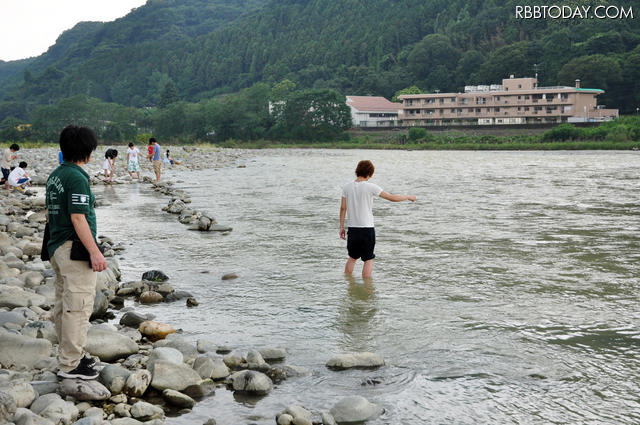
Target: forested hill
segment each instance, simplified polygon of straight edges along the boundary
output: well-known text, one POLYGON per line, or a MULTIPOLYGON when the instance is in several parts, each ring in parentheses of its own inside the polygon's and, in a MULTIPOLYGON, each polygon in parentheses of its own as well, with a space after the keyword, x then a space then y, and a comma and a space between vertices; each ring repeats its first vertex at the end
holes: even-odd
MULTIPOLYGON (((640 105, 640 16, 640 0, 625 2, 625 8, 633 7, 634 19, 516 19, 516 1, 444 0, 272 0, 267 3, 257 0, 233 1, 211 0, 150 0, 147 4, 113 23, 80 25, 65 35, 43 56, 28 64, 22 77, 1 89, 0 120, 12 109, 23 108, 22 116, 35 105, 78 94, 84 94, 107 101, 139 107, 157 105, 160 92, 169 80, 175 84, 180 98, 195 101, 238 90, 258 82, 274 84, 285 79, 293 81, 300 88, 333 88, 345 94, 392 96, 397 90, 415 85, 423 91, 459 91, 464 85, 498 83, 510 74, 532 77, 534 64, 538 64, 540 85, 571 85, 579 77, 583 86, 605 89, 600 102, 628 113, 640 105)), ((574 6, 597 2, 568 2, 574 6)))

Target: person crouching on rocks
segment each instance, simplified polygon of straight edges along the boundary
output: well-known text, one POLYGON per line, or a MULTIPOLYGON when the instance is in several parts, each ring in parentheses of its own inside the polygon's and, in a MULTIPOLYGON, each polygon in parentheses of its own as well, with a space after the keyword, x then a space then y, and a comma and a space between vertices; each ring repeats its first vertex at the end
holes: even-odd
POLYGON ((46 185, 46 201, 48 221, 48 232, 47 253, 56 275, 55 284, 55 302, 53 312, 53 318, 59 342, 58 359, 58 377, 65 378, 94 379, 99 375, 94 368, 94 361, 83 354, 86 342, 90 316, 92 312, 96 286, 96 273, 106 269, 106 261, 96 243, 97 225, 94 207, 95 199, 89 185, 89 176, 82 167, 90 161, 92 153, 97 147, 98 140, 93 130, 87 127, 79 127, 70 125, 63 129, 60 135, 60 145, 64 161, 49 176, 46 185))

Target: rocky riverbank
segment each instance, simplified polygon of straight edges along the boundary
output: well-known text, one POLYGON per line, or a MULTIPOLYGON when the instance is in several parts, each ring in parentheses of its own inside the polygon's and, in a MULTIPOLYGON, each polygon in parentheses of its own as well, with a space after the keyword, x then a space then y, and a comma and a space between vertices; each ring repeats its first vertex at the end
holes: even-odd
MULTIPOLYGON (((55 295, 53 269, 39 258, 45 221, 43 196, 46 177, 57 166, 55 149, 20 150, 20 160, 26 160, 34 182, 33 188, 25 193, 0 194, 0 421, 19 425, 88 424, 112 425, 163 424, 165 416, 189 412, 201 399, 214 396, 216 391, 234 391, 249 397, 264 397, 285 380, 310 373, 304 368, 285 364, 286 349, 274 347, 257 349, 219 346, 206 339, 191 340, 177 328, 181 324, 167 324, 136 312, 134 307, 124 307, 127 298, 146 304, 165 302, 185 303, 183 308, 197 308, 198 302, 189 293, 173 287, 170 277, 158 270, 142 272, 140 280, 122 283, 119 264, 115 256, 125 249, 121 244, 101 234, 98 240, 105 250, 108 269, 98 274, 96 295, 86 349, 102 369, 96 381, 58 380, 56 376, 57 335, 49 318, 55 295)), ((273 412, 276 424, 325 424, 361 422, 380 415, 382 408, 356 396, 342 400, 329 411, 307 409, 301 406, 291 406, 281 412, 273 412)), ((152 186, 171 198, 166 211, 179 215, 180 221, 199 231, 230 231, 229 226, 218 226, 213 218, 188 208, 189 194, 174 189, 170 180, 152 186)), ((242 154, 238 151, 189 148, 171 150, 183 153, 194 161, 182 161, 181 168, 196 169, 214 166, 236 166, 242 154)), ((330 369, 375 368, 384 365, 382 357, 369 353, 335 356, 325 364, 330 369)), ((86 168, 94 184, 103 184, 100 174, 102 161, 93 161, 86 168)), ((120 168, 120 175, 113 184, 138 184, 120 168)), ((151 166, 144 159, 141 163, 146 182, 150 182, 151 166)), ((206 424, 216 424, 215 417, 206 424)))

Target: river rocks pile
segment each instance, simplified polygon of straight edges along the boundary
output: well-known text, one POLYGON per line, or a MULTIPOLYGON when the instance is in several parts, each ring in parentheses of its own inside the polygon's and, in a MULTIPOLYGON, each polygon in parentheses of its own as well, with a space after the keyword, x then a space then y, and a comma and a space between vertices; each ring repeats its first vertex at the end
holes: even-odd
POLYGON ((143 304, 151 304, 155 303, 176 301, 186 299, 192 299, 191 304, 195 301, 192 294, 186 291, 175 290, 169 282, 169 277, 157 270, 152 270, 143 274, 141 281, 131 281, 120 285, 116 290, 116 294, 121 297, 133 297, 139 302, 143 304))
POLYGON ((167 206, 163 208, 163 210, 172 214, 178 215, 178 220, 185 225, 189 225, 189 229, 207 232, 207 231, 228 232, 232 231, 232 227, 218 224, 215 219, 202 212, 194 210, 188 207, 187 204, 191 202, 190 199, 183 197, 174 197, 179 194, 169 189, 166 188, 170 186, 165 184, 165 193, 172 197, 167 206))
POLYGON ((302 406, 294 405, 289 407, 275 417, 277 425, 312 425, 316 424, 331 425, 344 424, 363 423, 379 416, 385 411, 381 406, 371 403, 363 397, 359 396, 350 396, 344 398, 339 401, 328 411, 317 411, 313 412, 308 410, 302 406))

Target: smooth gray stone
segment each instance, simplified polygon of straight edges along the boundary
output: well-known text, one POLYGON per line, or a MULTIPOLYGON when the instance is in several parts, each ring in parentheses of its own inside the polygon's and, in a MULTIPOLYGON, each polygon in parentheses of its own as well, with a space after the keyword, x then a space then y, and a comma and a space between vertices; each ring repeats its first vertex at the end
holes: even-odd
POLYGON ((159 407, 147 402, 139 401, 133 404, 130 412, 132 416, 136 419, 145 421, 155 419, 162 419, 164 416, 164 411, 159 407))
POLYGON ((27 319, 21 314, 17 313, 13 311, 0 311, 0 326, 2 326, 6 323, 13 323, 18 325, 23 328, 27 323, 27 319))
POLYGON ((140 324, 149 319, 145 316, 135 312, 126 312, 121 318, 119 322, 121 325, 135 328, 137 329, 140 325, 140 324))
POLYGON ((0 285, 0 307, 16 308, 17 307, 28 307, 33 305, 41 307, 45 305, 46 298, 36 293, 23 290, 24 289, 18 287, 5 285, 0 285))
POLYGON ((330 411, 331 414, 337 423, 363 422, 373 418, 381 414, 383 410, 380 406, 371 403, 363 397, 359 396, 349 396, 339 401, 330 411))
POLYGON ((12 396, 6 392, 0 391, 0 423, 4 422, 8 422, 16 411, 17 408, 16 403, 12 396))
POLYGON ((322 412, 322 416, 321 414, 322 420, 322 424, 325 425, 337 425, 337 423, 333 417, 329 412, 322 412))
POLYGON ((215 380, 219 380, 228 377, 231 373, 229 369, 225 363, 220 359, 214 359, 214 367, 211 374, 211 379, 215 380))
POLYGON ((169 280, 169 278, 164 272, 157 270, 152 270, 143 273, 142 278, 143 281, 159 282, 163 282, 169 280))
POLYGON ((93 308, 90 320, 94 320, 103 317, 106 313, 108 309, 109 301, 107 297, 103 291, 96 289, 95 297, 94 301, 93 308))
POLYGON ((18 408, 15 413, 13 418, 15 425, 57 425, 50 420, 37 415, 28 409, 24 408, 18 408))
POLYGON ((343 370, 343 369, 358 368, 376 368, 384 365, 385 363, 382 356, 373 353, 365 352, 360 353, 342 354, 331 358, 326 364, 328 368, 343 370))
POLYGON ((30 383, 34 389, 40 396, 57 392, 59 385, 57 381, 33 381, 30 383))
POLYGON ((195 360, 198 355, 197 348, 193 345, 186 339, 178 335, 174 334, 170 334, 163 340, 157 342, 153 345, 159 347, 167 347, 176 349, 182 353, 184 362, 192 364, 195 360))
POLYGON ((28 408, 39 395, 30 383, 22 382, 14 382, 9 385, 1 387, 0 391, 4 392, 10 395, 14 399, 17 408, 28 408))
POLYGON ((201 382, 201 378, 195 371, 185 364, 176 364, 166 360, 159 359, 155 361, 151 386, 159 390, 172 389, 180 391, 192 385, 196 385, 201 382))
POLYGON ((286 409, 284 413, 291 415, 294 419, 299 417, 303 418, 308 419, 310 420, 312 417, 312 413, 306 409, 302 406, 298 405, 292 405, 286 409))
POLYGON ((211 352, 215 352, 217 348, 217 345, 210 341, 202 339, 198 339, 200 340, 197 340, 197 348, 198 352, 202 353, 211 352))
POLYGON ((254 370, 258 370, 264 372, 268 371, 270 368, 270 364, 266 363, 262 356, 258 351, 254 350, 249 350, 248 354, 246 359, 248 364, 248 368, 254 370))
POLYGON ((193 368, 200 376, 203 379, 211 378, 211 376, 214 370, 215 366, 214 362, 212 358, 208 356, 200 356, 196 358, 194 363, 193 368))
POLYGON ((259 350, 259 352, 265 361, 280 361, 286 359, 286 353, 285 349, 281 348, 263 348, 259 350))
POLYGON ((99 401, 108 399, 112 395, 106 387, 96 380, 65 379, 60 382, 60 389, 62 393, 68 396, 72 396, 74 399, 82 401, 99 401))
POLYGON ((152 379, 152 375, 150 371, 143 369, 134 372, 129 375, 125 384, 125 393, 132 397, 141 397, 145 392, 149 386, 152 379))
POLYGON ((179 365, 184 363, 184 356, 178 349, 170 347, 163 347, 156 347, 151 353, 147 362, 147 369, 153 373, 154 364, 158 360, 165 360, 179 365))
POLYGON ((261 372, 244 370, 246 371, 236 372, 230 376, 234 390, 259 395, 268 394, 273 388, 273 384, 270 378, 261 372))
POLYGON ((131 418, 118 418, 110 421, 111 425, 143 425, 143 423, 135 419, 131 418))
POLYGON ((22 332, 24 336, 25 335, 30 336, 34 338, 38 338, 45 339, 49 341, 53 344, 58 344, 58 339, 57 334, 54 323, 48 320, 46 321, 35 321, 28 324, 24 327, 22 332))
POLYGON ((196 404, 195 400, 190 397, 189 396, 177 391, 169 389, 165 389, 162 394, 164 399, 170 404, 178 407, 192 409, 196 404))
POLYGON ((113 395, 121 393, 124 389, 127 380, 131 374, 131 371, 128 370, 119 365, 106 365, 100 372, 99 380, 106 386, 113 395))
POLYGON ((8 333, 0 333, 0 364, 6 368, 10 367, 23 368, 32 368, 36 362, 42 359, 50 357, 52 350, 52 344, 48 340, 31 338, 26 336, 13 334, 8 333))
POLYGON ((29 409, 39 415, 56 423, 64 423, 66 424, 71 423, 77 419, 79 412, 73 403, 62 400, 58 394, 46 394, 36 399, 29 409))
POLYGON ((117 332, 109 331, 109 330, 92 327, 88 330, 87 341, 85 348, 91 355, 98 356, 103 361, 110 362, 134 354, 138 352, 138 345, 130 338, 117 332))

